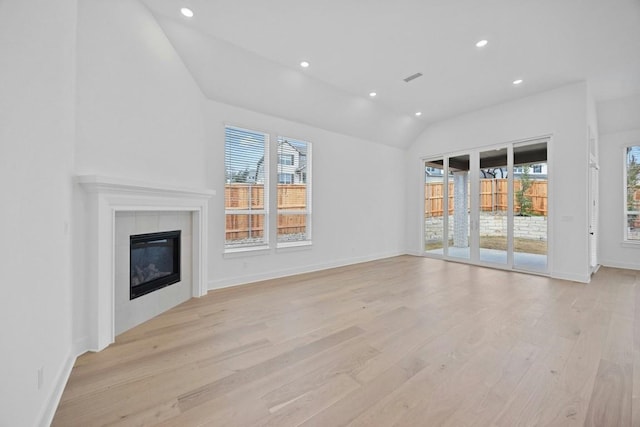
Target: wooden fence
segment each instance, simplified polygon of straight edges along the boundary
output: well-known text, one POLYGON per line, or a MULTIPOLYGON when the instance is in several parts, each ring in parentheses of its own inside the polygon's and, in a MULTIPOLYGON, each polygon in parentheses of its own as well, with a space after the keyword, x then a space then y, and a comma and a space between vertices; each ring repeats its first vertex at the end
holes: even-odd
MULTIPOLYGON (((481 179, 480 186, 480 210, 487 212, 506 212, 508 204, 507 179, 481 179)), ((425 203, 424 207, 425 217, 439 217, 443 215, 444 187, 443 182, 425 183, 425 203)), ((531 181, 531 187, 524 193, 532 200, 532 210, 534 214, 547 216, 547 180, 531 181)), ((454 183, 449 181, 449 215, 453 214, 454 210, 454 183)), ((514 183, 514 192, 521 190, 521 181, 517 179, 514 183)), ((515 212, 520 212, 520 207, 515 199, 515 212)))
MULTIPOLYGON (((233 183, 225 185, 225 207, 227 211, 226 220, 226 240, 237 240, 249 238, 260 238, 264 236, 264 215, 258 214, 234 214, 229 212, 235 210, 259 210, 264 209, 264 186, 260 184, 233 183)), ((281 236, 306 232, 306 214, 288 214, 286 210, 297 211, 306 209, 306 184, 278 184, 277 198, 278 216, 277 234, 281 236)))

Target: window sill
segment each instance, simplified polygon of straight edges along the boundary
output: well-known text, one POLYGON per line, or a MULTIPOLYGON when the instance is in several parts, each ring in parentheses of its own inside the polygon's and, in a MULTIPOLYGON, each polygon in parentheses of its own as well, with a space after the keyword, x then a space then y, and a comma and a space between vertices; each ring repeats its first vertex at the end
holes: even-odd
POLYGON ((233 248, 228 248, 224 250, 224 256, 237 256, 255 254, 268 253, 270 249, 268 245, 261 245, 259 246, 253 246, 233 248))
POLYGON ((640 249, 640 241, 627 241, 629 240, 621 242, 621 246, 624 247, 640 249))
POLYGON ((312 246, 312 241, 302 241, 284 242, 278 243, 276 247, 278 249, 285 249, 303 247, 308 247, 312 246))

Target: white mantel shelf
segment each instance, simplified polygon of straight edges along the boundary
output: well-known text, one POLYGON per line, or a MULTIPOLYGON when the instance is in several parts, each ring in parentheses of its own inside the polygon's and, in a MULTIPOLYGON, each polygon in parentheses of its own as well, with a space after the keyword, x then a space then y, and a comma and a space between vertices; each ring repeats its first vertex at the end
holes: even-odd
POLYGON ((114 305, 115 283, 115 216, 118 211, 179 211, 192 213, 192 297, 204 296, 207 291, 207 269, 208 203, 210 198, 216 194, 214 190, 206 189, 195 189, 172 187, 96 175, 82 175, 76 177, 76 181, 86 191, 87 211, 87 253, 88 257, 87 270, 87 277, 91 278, 87 284, 88 303, 90 307, 89 332, 84 350, 100 351, 115 341, 115 309, 114 305))
POLYGON ((84 187, 88 192, 116 192, 140 194, 151 194, 160 195, 158 194, 172 195, 178 197, 211 197, 216 194, 216 190, 204 189, 198 189, 162 186, 152 183, 148 183, 137 181, 133 181, 119 178, 96 175, 81 175, 76 177, 76 181, 84 187))

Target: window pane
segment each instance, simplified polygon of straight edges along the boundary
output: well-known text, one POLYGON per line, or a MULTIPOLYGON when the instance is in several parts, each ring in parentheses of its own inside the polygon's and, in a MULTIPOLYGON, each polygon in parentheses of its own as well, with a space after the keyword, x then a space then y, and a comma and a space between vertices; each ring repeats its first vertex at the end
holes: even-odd
POLYGON ((448 158, 449 168, 448 182, 450 207, 452 202, 453 210, 449 222, 454 227, 450 229, 448 255, 452 257, 470 259, 470 215, 469 206, 470 182, 469 177, 470 155, 461 155, 448 158))
POLYGON ((265 243, 264 238, 264 233, 265 215, 259 214, 254 215, 240 214, 226 214, 226 235, 225 246, 229 248, 262 245, 265 243))
POLYGON ((278 182, 281 184, 293 184, 294 182, 294 175, 292 174, 278 174, 278 182))
POLYGON ((306 228, 307 214, 284 214, 280 213, 278 216, 278 242, 301 241, 307 240, 306 237, 306 228))
POLYGON ((268 164, 264 161, 266 152, 268 148, 268 135, 259 132, 232 127, 225 127, 225 172, 226 176, 225 193, 225 211, 227 215, 226 228, 226 248, 235 247, 250 246, 267 243, 265 224, 265 216, 268 210, 268 164))
POLYGON ((225 131, 225 159, 226 183, 265 183, 265 150, 268 136, 262 133, 241 129, 231 127, 227 127, 225 131))
POLYGON ((508 148, 480 152, 480 181, 478 198, 479 202, 479 255, 480 261, 491 263, 506 264, 508 260, 508 169, 508 148))
POLYGON ((294 155, 292 154, 279 154, 279 164, 284 165, 294 165, 294 155))
POLYGON ((631 146, 626 149, 626 217, 626 240, 633 241, 640 241, 640 146, 631 146))
MULTIPOLYGON (((425 223, 424 234, 425 252, 443 255, 444 239, 444 211, 445 207, 444 198, 444 168, 442 159, 438 159, 430 162, 425 162, 424 203, 424 219, 425 223)), ((449 212, 451 212, 452 204, 449 204, 449 212)))
POLYGON ((264 185, 260 184, 230 183, 225 186, 225 200, 227 212, 234 210, 264 210, 264 185))
POLYGON ((547 146, 546 142, 529 142, 514 145, 514 171, 518 167, 521 172, 514 172, 513 203, 514 226, 513 235, 513 262, 515 268, 542 272, 547 271, 547 256, 548 250, 547 243, 548 235, 547 226, 548 220, 547 213, 547 194, 548 190, 547 169, 547 146), (532 164, 530 160, 546 162, 532 164))
POLYGON ((290 138, 278 137, 278 189, 277 198, 278 220, 277 242, 306 241, 311 240, 310 231, 310 212, 311 190, 310 176, 311 143, 295 140, 290 138))

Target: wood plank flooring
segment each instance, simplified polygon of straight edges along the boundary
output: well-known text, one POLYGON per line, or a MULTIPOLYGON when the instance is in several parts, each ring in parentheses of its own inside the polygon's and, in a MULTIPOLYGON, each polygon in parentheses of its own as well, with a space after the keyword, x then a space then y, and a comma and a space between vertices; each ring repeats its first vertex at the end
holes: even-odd
POLYGON ((587 285, 418 257, 405 256, 210 292, 206 297, 191 300, 117 337, 116 343, 100 353, 88 353, 77 359, 52 425, 56 426, 429 426, 640 426, 640 271, 602 268, 587 285))

